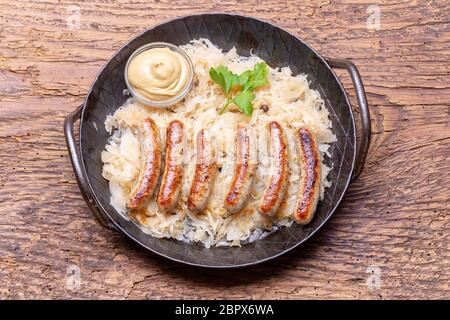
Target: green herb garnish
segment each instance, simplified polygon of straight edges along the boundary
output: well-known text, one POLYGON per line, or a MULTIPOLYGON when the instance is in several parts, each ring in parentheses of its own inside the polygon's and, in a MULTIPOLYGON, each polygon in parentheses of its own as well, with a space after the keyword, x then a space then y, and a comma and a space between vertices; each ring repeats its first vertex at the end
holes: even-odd
POLYGON ((246 115, 251 116, 253 111, 252 101, 256 98, 253 90, 268 84, 267 75, 269 71, 265 62, 261 62, 256 64, 252 70, 248 70, 238 75, 237 75, 230 71, 227 67, 222 65, 216 68, 210 68, 209 73, 212 80, 222 88, 228 100, 218 113, 223 114, 228 106, 232 103, 239 107, 246 115))

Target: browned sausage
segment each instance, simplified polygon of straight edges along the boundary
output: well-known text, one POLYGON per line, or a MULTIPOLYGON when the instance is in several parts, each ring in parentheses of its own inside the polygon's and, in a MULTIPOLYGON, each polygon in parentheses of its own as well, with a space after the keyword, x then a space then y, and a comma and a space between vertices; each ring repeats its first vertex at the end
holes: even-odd
POLYGON ((164 169, 160 187, 157 199, 157 203, 160 210, 172 210, 177 203, 181 188, 182 183, 181 183, 183 172, 184 133, 184 124, 179 120, 174 120, 169 123, 166 134, 166 144, 164 169))
POLYGON ((159 132, 155 123, 151 118, 147 118, 143 123, 142 128, 140 128, 139 132, 141 148, 141 166, 138 180, 131 192, 130 198, 128 202, 127 207, 131 209, 135 209, 142 208, 154 193, 160 173, 161 163, 161 150, 159 132))
POLYGON ((309 129, 305 128, 300 128, 296 133, 295 137, 298 147, 301 172, 300 183, 295 207, 294 218, 297 223, 304 225, 309 223, 312 219, 317 206, 320 193, 321 173, 321 165, 319 152, 315 137, 309 129))
POLYGON ((217 166, 215 156, 215 150, 208 132, 203 128, 197 135, 197 156, 195 172, 188 196, 187 205, 188 203, 188 209, 194 212, 201 212, 205 208, 217 170, 217 166))
POLYGON ((288 152, 286 135, 283 129, 279 123, 274 120, 266 125, 268 131, 269 141, 270 171, 271 171, 266 180, 265 188, 261 199, 259 205, 258 209, 261 214, 265 216, 271 216, 275 214, 279 207, 283 199, 287 187, 288 179, 288 152))
POLYGON ((225 207, 229 212, 234 213, 240 211, 246 202, 251 189, 253 178, 256 170, 255 155, 256 151, 255 144, 252 140, 246 127, 238 125, 236 131, 235 145, 236 159, 236 164, 234 169, 234 173, 232 181, 224 203, 225 207))

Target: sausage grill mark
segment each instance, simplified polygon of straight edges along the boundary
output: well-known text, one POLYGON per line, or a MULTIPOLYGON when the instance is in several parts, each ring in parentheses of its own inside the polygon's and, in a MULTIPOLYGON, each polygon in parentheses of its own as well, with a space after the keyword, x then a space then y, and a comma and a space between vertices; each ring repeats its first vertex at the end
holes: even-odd
POLYGON ((286 136, 284 130, 278 122, 274 121, 268 123, 266 127, 268 131, 269 143, 270 166, 271 170, 270 174, 266 180, 264 191, 258 207, 259 212, 263 215, 268 216, 273 216, 278 209, 284 196, 286 190, 288 179, 288 153, 286 136))
POLYGON ((176 206, 181 189, 182 179, 184 168, 183 160, 184 150, 184 124, 179 120, 174 120, 169 123, 166 134, 166 138, 165 161, 163 174, 157 199, 157 203, 160 210, 172 210, 176 206))
POLYGON ((204 128, 197 134, 197 159, 195 171, 192 183, 190 189, 187 202, 188 209, 194 212, 200 212, 204 210, 208 199, 217 170, 217 166, 215 156, 215 150, 208 132, 204 128))
POLYGON ((251 189, 251 187, 256 169, 256 165, 255 161, 256 157, 256 151, 254 141, 251 141, 252 137, 250 136, 247 128, 238 124, 236 131, 235 145, 236 155, 236 161, 233 178, 228 192, 225 199, 225 207, 229 212, 234 213, 240 211, 246 202, 251 189))
POLYGON ((161 163, 161 150, 159 132, 155 123, 151 118, 147 118, 143 123, 142 128, 139 129, 139 133, 141 146, 141 165, 139 177, 137 182, 131 191, 131 195, 127 205, 128 209, 135 209, 142 208, 151 197, 155 190, 160 173, 161 163))
POLYGON ((320 191, 321 169, 321 163, 316 141, 314 136, 310 130, 306 128, 300 128, 296 133, 296 141, 298 146, 301 171, 301 175, 299 189, 297 196, 294 218, 297 223, 302 224, 308 224, 312 219, 317 206, 320 191))

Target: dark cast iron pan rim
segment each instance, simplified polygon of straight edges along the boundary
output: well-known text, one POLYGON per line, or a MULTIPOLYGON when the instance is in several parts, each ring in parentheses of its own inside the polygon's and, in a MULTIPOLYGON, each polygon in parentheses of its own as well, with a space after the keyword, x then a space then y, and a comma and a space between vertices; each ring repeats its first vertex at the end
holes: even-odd
MULTIPOLYGON (((194 16, 211 15, 226 15, 254 20, 270 25, 286 32, 291 36, 305 45, 326 65, 333 75, 339 86, 343 94, 348 105, 351 106, 348 96, 341 82, 332 68, 346 68, 352 79, 361 113, 362 127, 362 134, 360 146, 353 154, 351 166, 351 171, 348 177, 342 192, 338 200, 327 216, 318 227, 301 240, 294 245, 269 257, 246 263, 231 265, 209 265, 181 260, 158 251, 142 243, 129 232, 123 228, 113 219, 110 216, 100 203, 92 187, 86 172, 84 160, 81 154, 81 137, 83 125, 84 113, 86 109, 87 99, 78 108, 68 115, 64 122, 65 136, 78 184, 82 194, 88 205, 95 215, 99 223, 106 228, 119 230, 139 245, 156 254, 177 262, 198 267, 215 268, 236 268, 254 265, 271 260, 295 248, 307 240, 317 232, 329 219, 334 213, 341 201, 350 183, 356 179, 362 171, 370 142, 370 118, 367 101, 364 88, 358 71, 356 67, 350 60, 342 59, 338 59, 324 58, 308 44, 290 32, 267 21, 249 16, 217 12, 218 13, 206 13, 192 14, 166 20, 145 30, 129 40, 108 59, 96 76, 88 92, 87 97, 91 95, 94 86, 97 82, 100 75, 111 60, 130 43, 147 32, 164 24, 194 16), (73 124, 81 118, 79 136, 80 146, 77 146, 73 136, 73 124)), ((353 128, 353 137, 356 144, 356 135, 354 115, 351 107, 350 108, 351 121, 353 128)))

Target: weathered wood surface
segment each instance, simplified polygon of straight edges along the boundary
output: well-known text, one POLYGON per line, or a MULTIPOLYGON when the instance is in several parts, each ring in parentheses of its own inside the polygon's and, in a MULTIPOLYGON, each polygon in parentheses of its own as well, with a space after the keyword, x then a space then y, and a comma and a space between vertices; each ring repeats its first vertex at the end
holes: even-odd
MULTIPOLYGON (((130 2, 126 1, 22 1, 0 0, 0 215, 0 298, 278 298, 298 299, 309 298, 450 298, 450 241, 449 236, 450 212, 450 3, 446 1, 386 1, 380 4, 381 30, 369 30, 365 24, 372 11, 365 1, 210 1, 167 0, 130 2), (372 116, 373 138, 366 167, 360 178, 352 184, 337 213, 311 241, 279 259, 250 269, 224 271, 202 270, 173 263, 146 252, 117 233, 105 230, 96 223, 80 194, 70 165, 62 130, 63 118, 81 102, 100 67, 127 39, 149 26, 171 17, 205 11, 239 12, 271 21, 297 34, 326 56, 350 58, 359 66, 367 92, 372 116), (73 264, 81 269, 80 289, 70 289, 66 282, 73 264), (366 285, 370 266, 380 267, 381 288, 371 288, 366 285), (73 12, 73 4, 81 8, 80 28, 71 30, 66 26, 73 12)), ((354 95, 349 78, 344 72, 339 72, 353 99, 354 95)))

